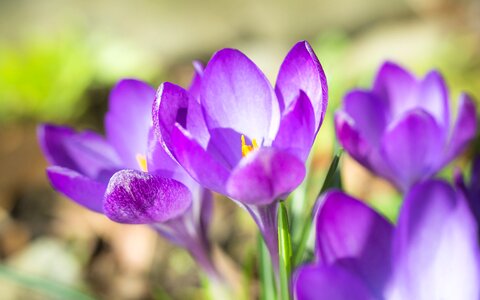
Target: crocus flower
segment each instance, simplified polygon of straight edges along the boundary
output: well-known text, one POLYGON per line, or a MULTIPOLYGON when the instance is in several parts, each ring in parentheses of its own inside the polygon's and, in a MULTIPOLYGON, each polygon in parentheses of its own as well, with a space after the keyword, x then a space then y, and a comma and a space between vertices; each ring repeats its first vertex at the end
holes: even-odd
POLYGON ((327 194, 316 218, 316 262, 299 268, 294 277, 294 288, 297 299, 301 300, 312 299, 386 299, 390 300, 411 299, 420 300, 443 299, 447 300, 468 299, 477 300, 480 296, 480 250, 477 241, 477 226, 463 194, 455 190, 447 183, 437 180, 430 180, 413 186, 406 196, 396 227, 383 217, 360 201, 338 191, 334 191, 327 194))
POLYGON ((398 189, 405 192, 415 183, 431 177, 444 166, 464 150, 469 141, 476 135, 476 115, 474 103, 468 95, 462 94, 460 98, 457 118, 455 124, 451 121, 451 113, 447 86, 439 72, 431 71, 421 80, 417 79, 411 74, 397 65, 387 62, 380 69, 371 90, 353 90, 344 97, 343 107, 335 114, 335 123, 337 135, 341 144, 354 159, 374 173, 392 182, 398 189))
POLYGON ((301 183, 305 175, 305 162, 325 114, 327 103, 327 87, 325 75, 319 62, 309 44, 304 41, 296 44, 287 55, 280 69, 274 90, 266 77, 253 62, 238 50, 224 49, 215 53, 204 70, 197 67, 198 83, 192 91, 188 92, 178 86, 167 82, 160 86, 154 106, 154 122, 166 148, 196 181, 208 188, 231 198, 250 212, 261 230, 275 262, 277 253, 277 220, 276 211, 279 199, 283 199, 301 183))
POLYGON ((39 126, 38 131, 39 142, 44 153, 51 166, 47 168, 48 178, 55 189, 79 204, 93 211, 104 214, 114 221, 130 224, 148 224, 164 235, 173 242, 187 249, 203 268, 211 275, 216 275, 209 256, 209 246, 206 233, 211 206, 211 193, 195 183, 181 167, 168 156, 159 143, 152 129, 152 106, 155 96, 155 90, 141 81, 130 79, 120 81, 110 93, 109 109, 105 119, 106 138, 91 131, 78 132, 68 127, 47 124, 39 126))
POLYGON ((471 208, 471 209, 475 216, 480 227, 480 154, 474 158, 472 165, 471 170, 470 182, 466 183, 460 171, 456 170, 455 174, 454 174, 456 186, 465 194, 471 208))

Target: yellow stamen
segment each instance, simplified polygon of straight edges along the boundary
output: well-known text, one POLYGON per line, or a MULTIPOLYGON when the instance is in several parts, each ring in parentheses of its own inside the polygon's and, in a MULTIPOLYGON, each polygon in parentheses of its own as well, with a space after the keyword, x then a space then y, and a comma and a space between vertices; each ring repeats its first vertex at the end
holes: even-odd
POLYGON ((241 135, 241 147, 242 157, 244 157, 254 150, 259 148, 257 143, 256 140, 257 139, 252 139, 252 144, 251 146, 246 144, 245 137, 244 135, 241 135))
POLYGON ((145 172, 148 172, 146 156, 141 154, 137 154, 136 157, 137 162, 141 170, 145 172))

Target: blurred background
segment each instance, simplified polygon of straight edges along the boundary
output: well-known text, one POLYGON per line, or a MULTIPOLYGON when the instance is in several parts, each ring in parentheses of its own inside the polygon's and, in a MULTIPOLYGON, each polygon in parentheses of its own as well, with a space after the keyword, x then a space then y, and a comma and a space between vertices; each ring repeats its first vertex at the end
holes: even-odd
MULTIPOLYGON (((224 47, 237 47, 253 59, 274 83, 279 66, 291 46, 298 40, 306 39, 311 43, 325 69, 329 83, 330 99, 328 115, 317 139, 308 184, 309 203, 300 205, 307 207, 312 204, 329 166, 335 146, 332 115, 347 90, 359 86, 368 87, 378 67, 386 59, 397 61, 422 76, 431 68, 442 70, 450 89, 453 104, 462 89, 480 98, 480 0, 341 0, 301 1, 208 0, 200 1, 174 0, 101 1, 83 0, 0 0, 0 299, 199 299, 203 298, 202 277, 187 253, 172 246, 146 227, 120 225, 76 205, 52 190, 45 176, 46 162, 37 144, 36 127, 39 122, 50 122, 102 132, 109 90, 121 77, 141 78, 156 87, 165 80, 187 86, 193 73, 192 60, 206 62, 215 51, 224 47)), ((248 215, 227 199, 217 199, 211 229, 212 238, 223 254, 223 263, 241 283, 248 283, 238 296, 249 300, 259 294, 255 287, 256 228, 248 215)), ((372 176, 344 154, 341 165, 343 186, 349 192, 368 201, 393 220, 400 200, 390 185, 372 176)), ((460 158, 452 166, 466 167, 468 159, 460 158)))

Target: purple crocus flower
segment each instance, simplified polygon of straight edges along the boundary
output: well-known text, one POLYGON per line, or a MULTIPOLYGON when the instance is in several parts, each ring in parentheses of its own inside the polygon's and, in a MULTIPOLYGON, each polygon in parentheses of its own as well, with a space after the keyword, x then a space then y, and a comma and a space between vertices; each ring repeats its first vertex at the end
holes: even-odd
POLYGON ((238 50, 224 49, 215 53, 204 70, 197 65, 198 80, 195 88, 188 92, 178 86, 168 82, 161 85, 154 106, 154 123, 169 151, 194 179, 207 188, 230 197, 250 212, 261 230, 274 262, 277 262, 277 211, 278 200, 283 199, 301 183, 305 175, 305 161, 324 117, 327 105, 327 86, 325 74, 317 58, 309 44, 304 41, 296 44, 287 55, 280 69, 274 90, 266 77, 253 62, 238 50))
POLYGON ((338 300, 343 299, 414 299, 418 300, 443 299, 466 299, 478 300, 480 296, 480 250, 477 241, 477 225, 462 193, 456 191, 447 183, 437 180, 431 180, 413 186, 406 196, 396 227, 362 202, 338 191, 334 191, 327 194, 316 218, 316 262, 299 268, 294 277, 294 288, 297 299, 301 300, 314 299, 338 300))
POLYGON ((335 115, 335 123, 337 135, 341 144, 354 159, 376 174, 389 180, 399 189, 404 192, 416 182, 429 178, 464 150, 469 141, 475 136, 477 122, 474 102, 466 93, 460 96, 458 115, 454 125, 451 119, 448 91, 440 72, 432 71, 421 80, 416 79, 413 75, 395 64, 387 62, 380 69, 371 90, 354 90, 346 95, 342 107, 335 115))
POLYGON ((105 215, 116 222, 131 224, 148 224, 164 235, 173 242, 187 249, 209 275, 216 276, 209 255, 209 245, 206 234, 211 208, 211 192, 200 187, 163 149, 152 129, 152 106, 155 96, 155 90, 143 82, 131 79, 119 81, 110 94, 108 113, 105 118, 106 138, 91 131, 78 132, 68 127, 47 124, 39 126, 38 131, 39 142, 44 153, 51 166, 47 168, 48 178, 55 189, 86 208, 105 215))

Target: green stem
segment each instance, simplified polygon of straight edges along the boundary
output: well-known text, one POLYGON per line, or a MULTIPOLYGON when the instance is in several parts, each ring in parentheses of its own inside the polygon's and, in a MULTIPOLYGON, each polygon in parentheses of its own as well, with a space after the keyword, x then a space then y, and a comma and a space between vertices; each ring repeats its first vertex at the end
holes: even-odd
POLYGON ((280 299, 285 300, 291 299, 290 295, 289 284, 291 269, 292 248, 291 245, 290 233, 288 221, 288 213, 285 204, 282 200, 279 206, 278 219, 278 232, 279 254, 279 279, 280 299))
POLYGON ((275 290, 273 270, 272 263, 270 257, 269 251, 263 239, 261 234, 259 234, 257 240, 258 249, 259 253, 260 273, 260 300, 275 300, 275 290))

